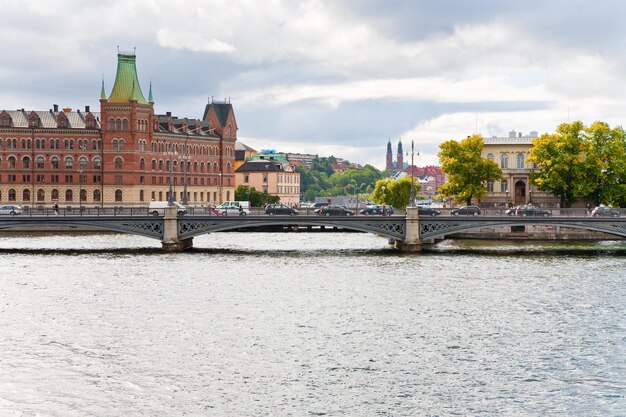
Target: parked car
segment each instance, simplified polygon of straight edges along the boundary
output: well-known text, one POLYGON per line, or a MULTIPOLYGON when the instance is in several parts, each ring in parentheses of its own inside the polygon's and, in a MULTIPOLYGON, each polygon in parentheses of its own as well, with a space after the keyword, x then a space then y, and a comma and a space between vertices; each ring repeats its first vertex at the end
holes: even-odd
POLYGON ((505 214, 511 216, 515 215, 516 216, 520 216, 524 217, 529 216, 537 216, 548 217, 552 215, 552 213, 550 210, 544 209, 529 204, 527 205, 520 205, 506 210, 505 214))
POLYGON ((283 204, 277 203, 279 204, 268 204, 265 208, 265 214, 272 215, 296 215, 300 212, 296 209, 283 204))
POLYGON ((435 208, 430 207, 421 205, 418 205, 418 215, 421 216, 437 216, 441 214, 441 211, 435 208))
MULTIPOLYGON (((365 215, 382 215, 383 213, 383 206, 381 205, 370 205, 365 208, 359 211, 361 212, 358 213, 365 215)), ((394 211, 392 206, 385 206, 385 214, 388 215, 392 215, 394 211)))
POLYGON ((476 216, 481 214, 481 211, 479 207, 471 205, 465 205, 467 206, 462 206, 451 210, 451 214, 455 216, 462 215, 471 215, 476 216))
POLYGON ((0 206, 0 215, 13 215, 22 214, 22 210, 21 206, 17 205, 4 205, 0 206))
POLYGON ((619 217, 620 215, 620 211, 616 209, 602 205, 600 205, 592 210, 591 215, 591 216, 596 217, 601 217, 599 216, 608 217, 619 217))
POLYGON ((327 205, 315 210, 316 213, 321 216, 350 216, 354 215, 354 211, 350 210, 343 206, 333 205, 327 205))
MULTIPOLYGON (((168 201, 150 201, 148 209, 148 214, 155 216, 162 216, 165 214, 165 210, 169 205, 168 201)), ((179 203, 175 201, 171 204, 176 207, 177 213, 180 216, 184 215, 187 211, 186 207, 179 203)), ((116 214, 118 211, 116 209, 116 214)))

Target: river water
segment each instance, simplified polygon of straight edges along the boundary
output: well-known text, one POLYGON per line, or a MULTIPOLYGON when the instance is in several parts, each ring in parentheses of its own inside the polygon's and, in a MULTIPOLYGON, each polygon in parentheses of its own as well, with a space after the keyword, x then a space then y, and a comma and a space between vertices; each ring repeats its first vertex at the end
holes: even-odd
POLYGON ((225 233, 195 237, 193 251, 173 254, 160 253, 160 242, 127 235, 0 235, 0 416, 573 416, 626 416, 626 243, 604 242, 591 244, 443 242, 434 250, 416 256, 391 251, 385 239, 368 234, 319 234, 225 233))

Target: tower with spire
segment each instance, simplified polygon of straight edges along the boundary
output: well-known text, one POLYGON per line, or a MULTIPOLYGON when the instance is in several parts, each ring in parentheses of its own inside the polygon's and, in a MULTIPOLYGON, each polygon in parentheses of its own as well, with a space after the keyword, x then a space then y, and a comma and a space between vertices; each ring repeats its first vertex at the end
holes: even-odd
POLYGON ((393 170, 394 168, 393 161, 392 146, 391 141, 389 138, 387 146, 386 161, 386 170, 393 170))
POLYGON ((403 160, 403 151, 402 142, 400 138, 399 140, 397 150, 397 158, 396 169, 398 170, 402 170, 404 169, 403 160))

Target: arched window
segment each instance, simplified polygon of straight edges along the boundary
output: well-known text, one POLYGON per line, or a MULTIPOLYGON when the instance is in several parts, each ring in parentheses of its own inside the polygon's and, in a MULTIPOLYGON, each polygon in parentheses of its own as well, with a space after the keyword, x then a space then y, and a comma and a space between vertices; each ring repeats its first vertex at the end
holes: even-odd
POLYGON ((115 120, 115 126, 116 130, 121 130, 121 118, 120 120, 119 118, 115 120))
POLYGON ((123 196, 122 191, 121 189, 117 189, 115 192, 115 202, 122 202, 123 200, 123 196))
POLYGON ((198 162, 196 162, 198 161, 194 162, 194 170, 192 170, 196 173, 198 172, 199 166, 198 162))
POLYGON ((72 169, 73 165, 73 158, 71 157, 66 157, 65 162, 65 168, 68 169, 72 169))
POLYGON ((525 163, 524 158, 525 160, 524 155, 523 153, 518 153, 517 156, 517 168, 519 169, 523 169, 525 163))
POLYGON ((116 151, 119 150, 119 146, 118 141, 117 139, 113 139, 111 143, 112 143, 112 150, 116 151))
POLYGON ((29 157, 28 156, 24 156, 22 160, 23 164, 23 168, 25 169, 29 169, 30 167, 30 163, 31 161, 29 157))
POLYGON ((85 189, 81 189, 80 192, 80 201, 82 202, 86 202, 87 200, 87 190, 85 189))
POLYGON ((159 171, 163 171, 163 160, 159 160, 159 171))
POLYGON ((120 139, 119 142, 119 150, 124 150, 125 148, 125 141, 124 139, 120 139))
POLYGON ((122 122, 122 130, 127 131, 128 129, 128 123, 127 119, 123 119, 122 122))
POLYGON ((173 165, 172 168, 173 172, 178 172, 178 161, 174 160, 176 161, 173 161, 173 165))
POLYGON ((73 193, 71 189, 67 189, 65 192, 65 201, 70 202, 73 200, 73 193))
POLYGON ((37 168, 39 169, 43 169, 45 166, 45 158, 42 156, 38 156, 36 160, 37 168))
POLYGON ((16 166, 16 158, 13 156, 9 156, 7 159, 8 164, 8 168, 15 168, 16 166))
POLYGON ((30 201, 30 190, 28 189, 24 189, 23 192, 22 200, 25 201, 30 201))
POLYGON ((92 140, 92 150, 96 150, 98 149, 97 140, 93 139, 95 140, 92 140))
POLYGON ((501 160, 500 162, 501 168, 508 168, 508 154, 504 153, 502 153, 500 158, 501 160))
POLYGON ((97 189, 93 191, 93 201, 95 202, 99 202, 100 200, 100 190, 97 190, 97 189))
POLYGON ((11 201, 16 201, 16 193, 15 189, 9 189, 8 194, 8 200, 11 201))
POLYGON ((114 166, 116 170, 121 170, 123 165, 123 161, 121 157, 116 157, 114 161, 114 166))
POLYGON ((493 153, 489 153, 487 156, 487 159, 492 161, 494 160, 494 156, 493 153))
POLYGON ((58 189, 53 189, 51 192, 51 200, 54 201, 58 201, 59 199, 59 193, 58 189))
POLYGON ((45 193, 43 189, 38 189, 37 192, 37 201, 40 202, 45 201, 45 193))
POLYGON ((54 155, 51 159, 51 164, 53 169, 58 169, 59 167, 59 158, 55 156, 54 155))
POLYGON ((83 170, 86 169, 88 161, 86 157, 80 157, 79 160, 79 169, 83 170))
POLYGON ((140 161, 140 170, 145 170, 145 162, 144 158, 141 158, 140 161))
POLYGON ((144 190, 140 190, 139 197, 139 199, 142 203, 144 200, 144 190))
POLYGON ((157 163, 155 159, 154 158, 151 162, 151 167, 152 171, 155 171, 157 166, 157 163))
POLYGON ((229 163, 227 163, 226 168, 226 173, 230 173, 231 171, 231 164, 229 163))
POLYGON ((115 122, 113 118, 110 118, 109 121, 109 130, 115 130, 115 122))
POLYGON ((205 164, 206 163, 202 162, 200 164, 200 172, 203 173, 205 172, 205 164))
POLYGON ((95 157, 93 160, 93 168, 96 169, 101 169, 101 165, 102 166, 100 157, 95 157))
POLYGON ((169 172, 170 170, 170 162, 172 162, 168 160, 167 162, 166 160, 166 171, 169 172))

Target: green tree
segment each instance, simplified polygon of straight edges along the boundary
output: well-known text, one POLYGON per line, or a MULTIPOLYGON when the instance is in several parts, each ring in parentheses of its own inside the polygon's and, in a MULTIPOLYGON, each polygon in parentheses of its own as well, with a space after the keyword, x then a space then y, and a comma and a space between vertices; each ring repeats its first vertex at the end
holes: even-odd
POLYGON ((530 179, 541 191, 550 192, 561 199, 561 206, 569 207, 577 198, 589 195, 593 193, 600 175, 594 166, 597 162, 598 157, 593 154, 590 140, 586 137, 585 128, 582 122, 577 121, 570 123, 564 123, 558 126, 556 133, 543 135, 533 141, 533 146, 530 150, 529 161, 539 165, 539 170, 531 172, 530 179))
POLYGON ((473 197, 480 198, 486 194, 486 182, 501 180, 502 172, 495 162, 481 156, 484 143, 482 135, 473 135, 459 142, 452 140, 442 143, 438 155, 441 165, 441 170, 447 177, 447 182, 439 188, 439 193, 447 197, 454 196, 469 205, 473 197))
POLYGON ((266 204, 275 203, 279 202, 280 198, 276 195, 272 195, 256 190, 255 187, 251 187, 239 185, 235 191, 235 199, 238 201, 249 201, 252 207, 262 207, 266 204))
MULTIPOLYGON (((396 180, 391 177, 382 179, 376 182, 374 190, 370 195, 370 199, 378 204, 386 204, 401 209, 406 207, 409 203, 410 198, 411 180, 411 176, 406 176, 396 180)), ((420 185, 417 180, 417 178, 414 178, 415 188, 416 192, 420 190, 420 185)))
POLYGON ((590 143, 589 153, 587 159, 587 175, 593 183, 593 189, 588 197, 598 204, 603 203, 614 206, 626 206, 626 134, 621 127, 612 128, 605 122, 596 121, 585 130, 585 134, 590 143))

